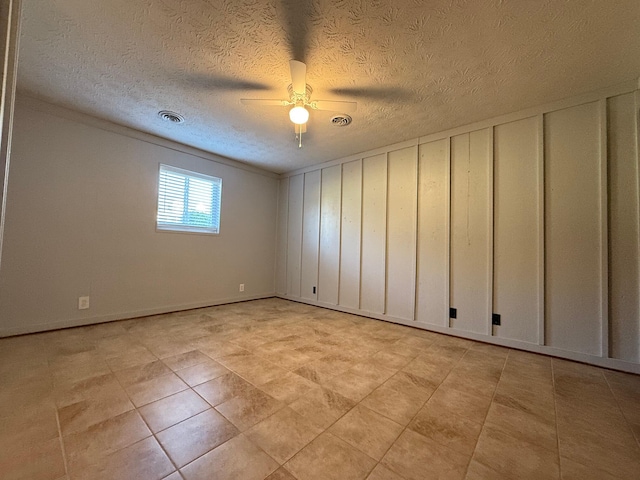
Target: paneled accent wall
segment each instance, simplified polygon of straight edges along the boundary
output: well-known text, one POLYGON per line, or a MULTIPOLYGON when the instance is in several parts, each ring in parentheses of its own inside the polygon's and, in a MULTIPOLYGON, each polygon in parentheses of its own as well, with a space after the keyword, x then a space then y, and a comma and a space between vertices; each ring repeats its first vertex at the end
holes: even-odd
POLYGON ((637 84, 626 85, 433 135, 286 175, 281 180, 280 217, 288 219, 288 225, 279 225, 280 237, 288 242, 285 248, 279 245, 280 261, 277 285, 287 285, 283 297, 416 327, 640 373, 639 230, 638 106, 637 84), (499 314, 499 324, 492 324, 493 314, 499 314), (317 299, 310 291, 317 285, 317 299))

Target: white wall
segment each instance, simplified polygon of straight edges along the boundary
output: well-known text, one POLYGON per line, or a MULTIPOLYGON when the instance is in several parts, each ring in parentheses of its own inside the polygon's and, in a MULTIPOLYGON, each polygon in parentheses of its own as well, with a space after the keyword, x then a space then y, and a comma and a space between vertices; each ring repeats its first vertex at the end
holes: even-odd
POLYGON ((0 274, 0 336, 34 331, 274 295, 275 290, 275 266, 278 184, 274 175, 201 153, 162 140, 116 127, 33 100, 19 97, 16 112, 8 197, 3 265, 0 274), (158 166, 160 162, 222 178, 221 234, 207 235, 155 232, 158 166), (90 310, 77 310, 78 296, 90 295, 90 310), (245 292, 239 293, 239 283, 245 283, 245 292))
MULTIPOLYGON (((288 224, 289 252, 299 252, 298 242, 308 215, 315 235, 319 215, 321 236, 320 275, 308 270, 303 282, 333 292, 326 298, 312 299, 293 288, 281 293, 283 297, 418 327, 640 373, 639 253, 638 100, 636 81, 613 88, 364 153, 283 175, 280 188, 288 193, 288 206, 306 203, 302 218, 288 224), (492 326, 491 313, 501 314, 501 326, 492 326), (330 268, 322 268, 327 249, 331 249, 330 268), (449 319, 449 307, 457 308, 457 318, 449 319), (317 213, 317 189, 324 193, 317 213), (313 208, 307 213, 308 198, 313 198, 313 208)), ((282 269, 289 277, 280 284, 299 285, 300 270, 282 269)), ((319 255, 305 249, 305 256, 315 261, 319 255)))

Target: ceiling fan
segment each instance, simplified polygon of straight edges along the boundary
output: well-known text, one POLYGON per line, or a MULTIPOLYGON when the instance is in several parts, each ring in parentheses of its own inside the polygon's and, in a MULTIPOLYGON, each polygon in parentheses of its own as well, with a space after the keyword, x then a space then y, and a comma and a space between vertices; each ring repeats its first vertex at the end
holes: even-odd
POLYGON ((289 98, 285 100, 267 99, 241 99, 241 103, 248 105, 283 106, 292 106, 289 112, 290 119, 295 124, 295 131, 299 144, 300 149, 302 146, 302 134, 306 132, 306 124, 309 118, 309 109, 342 112, 346 113, 355 111, 357 106, 356 102, 319 100, 311 100, 312 88, 306 84, 306 64, 296 60, 291 60, 289 63, 292 83, 288 87, 289 98))

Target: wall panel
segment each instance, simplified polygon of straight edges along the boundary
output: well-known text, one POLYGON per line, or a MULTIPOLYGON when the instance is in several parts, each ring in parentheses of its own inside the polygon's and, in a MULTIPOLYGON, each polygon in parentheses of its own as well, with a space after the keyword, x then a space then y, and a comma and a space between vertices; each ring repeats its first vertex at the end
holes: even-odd
POLYGON ((450 298, 451 306, 457 309, 457 319, 451 319, 451 327, 462 330, 480 333, 488 333, 490 320, 488 317, 490 288, 488 282, 490 265, 488 251, 490 243, 489 219, 490 211, 489 185, 491 160, 490 155, 491 133, 489 129, 485 129, 457 136, 451 138, 451 205, 450 298))
POLYGON ((594 102, 545 114, 544 138, 545 142, 545 326, 546 344, 558 348, 595 355, 599 355, 601 351, 601 289, 600 266, 601 259, 600 202, 600 120, 598 104, 594 102))
POLYGON ((278 216, 276 254, 276 293, 281 294, 286 294, 287 290, 287 236, 288 212, 289 190, 289 178, 284 178, 279 181, 278 186, 278 216))
POLYGON ((317 299, 318 269, 319 243, 320 201, 321 177, 321 170, 304 173, 303 228, 301 272, 301 297, 309 299, 317 299))
POLYGON ((538 342, 539 296, 543 293, 538 291, 539 239, 539 227, 538 168, 538 134, 538 118, 530 118, 497 126, 494 130, 494 271, 493 312, 501 314, 501 326, 494 326, 494 335, 534 343, 538 342))
POLYGON ((448 257, 449 245, 449 139, 444 139, 419 145, 419 181, 417 269, 416 308, 416 321, 443 326, 448 326, 448 312, 449 304, 448 287, 449 261, 448 257))
POLYGON ((322 169, 320 228, 320 244, 318 282, 318 300, 326 303, 337 304, 338 300, 340 253, 341 197, 341 165, 322 169))
POLYGON ((417 188, 417 147, 410 147, 400 150, 390 152, 388 156, 388 183, 387 226, 386 313, 393 317, 409 320, 414 320, 415 300, 416 258, 417 188))
POLYGON ((340 306, 359 309, 360 302, 361 221, 362 217, 362 160, 345 163, 342 167, 342 199, 340 261, 339 302, 340 306))
POLYGON ((289 178, 288 222, 287 243, 287 294, 293 296, 300 296, 301 290, 300 286, 301 272, 302 238, 303 204, 304 175, 297 175, 289 178))
POLYGON ((384 313, 385 307, 385 287, 386 237, 387 166, 387 154, 380 154, 363 160, 362 213, 362 243, 360 308, 366 311, 378 313, 384 313))
POLYGON ((638 252, 638 167, 637 122, 634 93, 609 98, 607 103, 608 125, 608 157, 609 225, 610 347, 611 357, 636 362, 640 362, 640 321, 638 292, 640 291, 638 266, 640 262, 638 252))

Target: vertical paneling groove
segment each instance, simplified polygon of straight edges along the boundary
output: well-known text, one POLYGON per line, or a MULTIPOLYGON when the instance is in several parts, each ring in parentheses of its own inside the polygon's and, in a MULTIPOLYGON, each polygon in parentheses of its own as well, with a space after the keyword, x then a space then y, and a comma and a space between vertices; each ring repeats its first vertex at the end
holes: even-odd
POLYGON ((494 131, 495 127, 489 129, 489 135, 488 158, 489 163, 488 168, 488 177, 487 181, 488 185, 487 204, 487 261, 488 265, 487 272, 487 304, 486 321, 487 335, 491 336, 493 333, 492 323, 494 278, 494 171, 495 165, 494 156, 494 131))
POLYGON ((599 111, 599 125, 600 143, 599 147, 600 165, 600 239, 601 243, 600 248, 600 275, 601 297, 600 313, 601 325, 601 356, 605 358, 609 358, 609 304, 608 245, 608 169, 607 162, 608 158, 607 147, 607 101, 604 99, 599 101, 598 107, 599 111))
POLYGON ((446 254, 447 264, 445 280, 445 298, 442 300, 445 302, 444 323, 448 328, 452 325, 449 317, 450 299, 451 298, 450 285, 451 257, 451 147, 452 137, 448 136, 446 140, 446 179, 445 183, 446 187, 446 220, 447 224, 445 229, 447 237, 446 240, 446 254))
MULTIPOLYGON (((640 117, 640 90, 636 90, 634 93, 634 100, 635 142, 636 148, 635 155, 637 179, 636 196, 636 206, 640 212, 640 117)), ((640 230, 637 237, 638 257, 640 257, 640 230)), ((638 335, 637 342, 637 351, 640 352, 640 335, 638 335)), ((640 354, 638 354, 634 360, 640 363, 640 354)), ((640 286, 640 267, 638 270, 638 283, 640 286)), ((640 318, 638 318, 639 326, 640 328, 640 318)), ((638 295, 640 298, 640 291, 638 295)))
POLYGON ((544 164, 545 166, 544 151, 544 115, 540 114, 537 118, 537 134, 538 138, 537 145, 538 198, 539 202, 538 207, 538 216, 537 220, 538 224, 538 345, 545 345, 545 220, 545 185, 544 181, 545 177, 544 164))
POLYGON ((384 292, 383 299, 384 297, 383 313, 388 314, 388 291, 389 287, 388 282, 388 274, 389 268, 388 264, 389 260, 389 204, 388 200, 389 198, 389 152, 385 153, 386 173, 387 171, 385 186, 385 197, 387 201, 385 203, 385 234, 384 257, 384 292))

